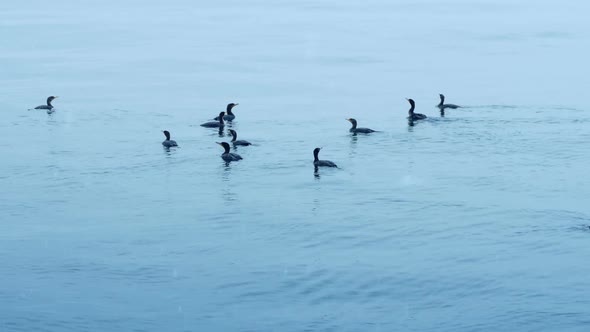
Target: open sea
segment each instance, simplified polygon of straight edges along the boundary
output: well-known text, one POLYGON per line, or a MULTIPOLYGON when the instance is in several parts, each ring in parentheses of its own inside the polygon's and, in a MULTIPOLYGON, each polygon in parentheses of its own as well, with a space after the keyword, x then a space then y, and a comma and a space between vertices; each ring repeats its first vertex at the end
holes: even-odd
POLYGON ((242 332, 375 331, 590 331, 590 70, 590 5, 589 1, 511 0, 324 0, 116 1, 21 0, 0 2, 0 242, 0 332, 33 331, 238 331, 242 332), (224 150, 214 142, 229 141, 228 133, 198 126, 216 116, 230 102, 238 103, 231 128, 255 145, 232 150, 244 158, 228 165, 219 157, 224 150), (335 161, 340 168, 313 170, 313 148, 323 147, 319 158, 335 161), (416 100, 416 111, 430 117, 409 127, 407 97, 416 100), (349 117, 380 133, 350 135, 349 117), (465 106, 440 116, 438 93, 445 93, 447 102, 465 106), (162 130, 169 130, 180 148, 164 150, 162 130), (54 114, 33 108, 56 94, 54 114))

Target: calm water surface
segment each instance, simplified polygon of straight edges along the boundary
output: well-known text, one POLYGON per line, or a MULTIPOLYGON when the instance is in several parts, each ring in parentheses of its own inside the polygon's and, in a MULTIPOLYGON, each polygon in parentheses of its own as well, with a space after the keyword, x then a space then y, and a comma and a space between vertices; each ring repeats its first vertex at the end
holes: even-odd
POLYGON ((519 1, 320 1, 89 1, 85 2, 24 0, 0 3, 0 106, 2 110, 0 162, 0 331, 588 331, 590 327, 590 180, 588 176, 590 128, 587 64, 590 27, 587 2, 519 1), (214 142, 230 139, 224 134, 198 126, 223 110, 228 102, 240 102, 232 128, 256 145, 237 150, 245 160, 226 166, 220 158, 221 150, 214 142), (323 145, 320 157, 337 162, 341 169, 312 170, 312 149, 323 145), (406 96, 416 99, 418 111, 431 117, 409 128, 406 96), (350 136, 347 116, 381 132, 368 136, 350 136), (440 115, 435 107, 438 93, 446 93, 448 102, 469 106, 440 115), (54 103, 58 112, 27 111, 53 94, 61 96, 54 103), (162 149, 162 129, 169 129, 181 147, 170 151, 162 149))

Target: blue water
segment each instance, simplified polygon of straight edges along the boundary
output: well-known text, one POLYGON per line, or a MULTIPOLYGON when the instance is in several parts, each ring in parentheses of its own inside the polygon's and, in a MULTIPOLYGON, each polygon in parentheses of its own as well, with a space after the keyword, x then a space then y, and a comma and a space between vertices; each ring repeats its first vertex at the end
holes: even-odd
POLYGON ((2 110, 0 152, 0 331, 588 331, 590 327, 590 180, 588 176, 590 128, 587 64, 590 26, 587 2, 422 0, 318 1, 102 1, 29 0, 0 2, 0 106, 2 110), (244 160, 225 166, 217 142, 230 139, 200 125, 222 111, 229 102, 240 102, 232 128, 255 145, 238 149, 244 160), (337 163, 341 169, 322 169, 314 175, 311 150, 323 145, 320 157, 337 163), (430 118, 409 128, 406 97, 416 99, 417 110, 430 118), (351 137, 347 117, 382 132, 351 137), (55 114, 27 110, 44 102, 48 95, 58 95, 55 114), (446 93, 447 102, 468 106, 438 115, 438 93, 446 93), (181 148, 166 151, 161 147, 162 130, 169 129, 181 148))

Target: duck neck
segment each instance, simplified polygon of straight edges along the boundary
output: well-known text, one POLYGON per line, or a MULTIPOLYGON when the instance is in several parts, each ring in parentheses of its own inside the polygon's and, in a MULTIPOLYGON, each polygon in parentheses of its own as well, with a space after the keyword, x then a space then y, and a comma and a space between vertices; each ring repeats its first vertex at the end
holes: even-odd
POLYGON ((444 103, 444 98, 445 100, 444 96, 440 96, 440 103, 438 105, 439 107, 443 105, 444 103))
POLYGON ((235 142, 237 139, 237 133, 235 131, 231 131, 233 132, 230 132, 232 136, 232 140, 230 141, 235 142))
POLYGON ((223 145, 224 149, 225 152, 223 153, 228 154, 230 153, 230 149, 229 145, 223 145))
POLYGON ((314 153, 314 161, 319 161, 319 156, 318 158, 319 152, 319 150, 315 150, 314 153))
POLYGON ((47 100, 47 106, 50 106, 48 107, 53 108, 51 101, 52 101, 49 97, 47 100))

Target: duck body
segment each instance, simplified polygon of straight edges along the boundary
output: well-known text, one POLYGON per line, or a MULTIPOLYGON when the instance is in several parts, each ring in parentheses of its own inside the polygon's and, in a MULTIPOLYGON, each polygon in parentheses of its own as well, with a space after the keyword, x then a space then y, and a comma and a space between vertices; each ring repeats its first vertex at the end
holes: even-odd
POLYGON ((228 114, 224 115, 224 120, 229 121, 233 121, 235 119, 235 115, 233 114, 228 114))
POLYGON ((225 112, 220 112, 219 116, 215 119, 218 121, 207 122, 200 125, 200 126, 208 128, 219 128, 224 127, 224 120, 223 118, 225 114, 225 112))
POLYGON ((325 160, 317 160, 319 161, 314 161, 314 166, 321 167, 337 167, 337 165, 331 161, 325 160))
POLYGON ((413 113, 408 116, 408 119, 414 121, 427 119, 427 116, 423 114, 417 113, 413 113))
POLYGON ((224 161, 229 162, 234 161, 238 161, 243 159, 240 155, 233 153, 223 153, 221 156, 224 161))
POLYGON ((163 142, 162 141, 162 145, 167 148, 173 147, 177 147, 178 145, 176 141, 172 140, 167 140, 163 142))
POLYGON ((319 153, 321 149, 322 148, 315 148, 313 152, 314 156, 314 160, 313 163, 315 167, 337 167, 337 166, 334 162, 327 160, 320 160, 319 157, 319 153))
POLYGON ((244 140, 235 140, 237 141, 232 141, 233 145, 236 146, 249 146, 253 144, 248 141, 244 140))
POLYGON ((446 109, 447 108, 452 109, 456 109, 461 107, 461 106, 453 104, 445 104, 437 106, 442 109, 446 109))
POLYGON ((353 133, 362 133, 366 134, 376 132, 376 131, 369 128, 364 128, 360 127, 362 128, 351 128, 349 131, 353 133))

